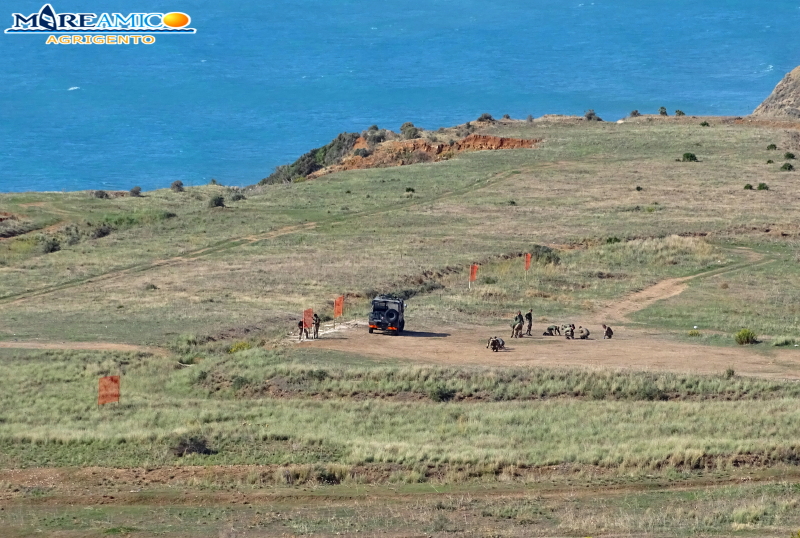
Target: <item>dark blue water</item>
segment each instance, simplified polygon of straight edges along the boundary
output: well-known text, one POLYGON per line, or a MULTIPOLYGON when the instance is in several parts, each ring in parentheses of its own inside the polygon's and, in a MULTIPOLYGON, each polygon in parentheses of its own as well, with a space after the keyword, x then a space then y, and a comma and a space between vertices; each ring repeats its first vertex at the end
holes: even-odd
MULTIPOLYGON (((274 167, 328 141, 341 131, 360 131, 374 123, 396 130, 405 120, 430 129, 462 122, 486 112, 520 118, 548 113, 581 114, 590 107, 606 120, 617 120, 634 109, 653 114, 661 105, 691 114, 747 115, 764 99, 785 73, 800 63, 800 1, 635 1, 583 2, 496 0, 358 2, 350 0, 194 1, 185 2, 98 0, 54 2, 56 12, 186 11, 198 34, 161 36, 150 46, 45 45, 45 35, 0 35, 0 191, 159 188, 179 179, 192 186, 214 179, 229 185, 249 185, 268 175, 274 167)), ((11 11, 37 12, 42 1, 8 0, 0 10, 3 28, 11 25, 11 11)))

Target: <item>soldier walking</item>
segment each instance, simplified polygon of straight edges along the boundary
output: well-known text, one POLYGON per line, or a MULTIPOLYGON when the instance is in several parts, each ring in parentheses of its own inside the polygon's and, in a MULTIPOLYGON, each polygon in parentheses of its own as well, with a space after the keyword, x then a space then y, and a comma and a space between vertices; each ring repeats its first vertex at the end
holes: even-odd
POLYGON ((532 309, 530 309, 528 313, 525 314, 525 319, 527 323, 527 330, 525 334, 528 336, 532 336, 531 332, 532 326, 532 309))
POLYGON ((314 340, 319 338, 319 330, 321 322, 321 320, 317 313, 314 313, 313 318, 313 336, 314 340))

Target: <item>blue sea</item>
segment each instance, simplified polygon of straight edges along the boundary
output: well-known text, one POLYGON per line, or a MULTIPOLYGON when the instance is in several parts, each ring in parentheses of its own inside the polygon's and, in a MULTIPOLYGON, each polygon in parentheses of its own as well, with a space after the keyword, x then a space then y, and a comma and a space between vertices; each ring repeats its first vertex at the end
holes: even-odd
MULTIPOLYGON (((591 108, 606 120, 618 120, 634 109, 653 114, 662 106, 689 114, 742 115, 752 112, 786 73, 800 63, 800 0, 763 2, 727 0, 688 1, 416 0, 373 1, 337 0, 240 0, 236 2, 202 0, 51 0, 55 12, 185 12, 191 16, 196 35, 158 35, 153 45, 45 45, 46 35, 0 35, 0 191, 162 188, 178 179, 189 185, 205 184, 213 178, 226 185, 251 185, 311 148, 327 143, 340 131, 360 131, 373 124, 397 130, 406 120, 428 129, 469 121, 484 112, 521 118, 551 113, 580 114, 591 108)), ((5 0, 0 11, 4 27, 12 26, 11 12, 38 13, 44 0, 5 0)))

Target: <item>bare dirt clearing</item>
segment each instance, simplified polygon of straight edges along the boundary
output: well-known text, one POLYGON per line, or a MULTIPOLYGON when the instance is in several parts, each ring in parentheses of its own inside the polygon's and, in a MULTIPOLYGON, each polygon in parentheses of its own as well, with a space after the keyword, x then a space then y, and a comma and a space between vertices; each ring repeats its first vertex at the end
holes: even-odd
POLYGON ((749 348, 726 348, 677 342, 658 332, 623 326, 614 327, 616 336, 611 340, 602 340, 597 327, 588 340, 567 340, 562 337, 535 336, 511 341, 506 326, 462 326, 432 329, 438 332, 419 332, 407 331, 400 337, 368 333, 365 325, 355 329, 349 328, 315 341, 309 341, 303 345, 359 354, 369 358, 406 360, 414 362, 450 365, 580 367, 707 374, 720 374, 730 367, 734 368, 737 374, 775 379, 800 379, 800 352, 792 350, 772 350, 766 353, 749 348), (495 333, 506 340, 507 351, 494 353, 486 348, 486 339, 495 333))

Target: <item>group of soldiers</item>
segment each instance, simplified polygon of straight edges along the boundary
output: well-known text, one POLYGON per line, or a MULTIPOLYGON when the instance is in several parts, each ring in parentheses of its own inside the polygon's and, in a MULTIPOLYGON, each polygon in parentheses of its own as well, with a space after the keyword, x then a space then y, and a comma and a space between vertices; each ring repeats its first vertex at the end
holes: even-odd
MULTIPOLYGON (((511 338, 523 338, 523 328, 527 322, 527 329, 524 336, 534 336, 531 334, 533 319, 532 308, 523 316, 522 311, 518 311, 512 324, 512 331, 511 338)), ((566 339, 575 339, 576 335, 576 328, 574 324, 565 324, 560 326, 556 325, 551 325, 543 332, 543 336, 565 336, 566 339)), ((589 329, 582 326, 577 327, 577 335, 579 339, 588 339, 590 334, 589 329)), ((611 339, 613 335, 613 330, 603 323, 603 339, 611 339)))
POLYGON ((317 313, 314 313, 312 319, 313 336, 309 338, 309 333, 308 329, 305 325, 304 320, 298 321, 299 337, 299 341, 302 341, 304 333, 306 340, 311 338, 315 339, 319 338, 319 329, 321 322, 321 320, 317 313))

